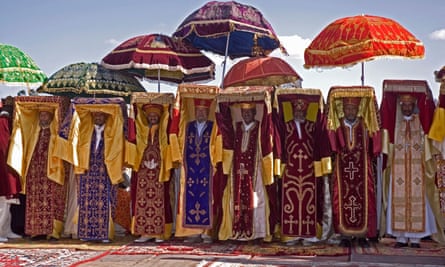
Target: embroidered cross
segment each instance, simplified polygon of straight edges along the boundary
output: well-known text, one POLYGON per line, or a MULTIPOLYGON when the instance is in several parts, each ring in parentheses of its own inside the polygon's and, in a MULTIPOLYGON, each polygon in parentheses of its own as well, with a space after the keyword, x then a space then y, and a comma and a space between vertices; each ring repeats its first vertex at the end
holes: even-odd
POLYGON ((354 173, 358 172, 360 170, 356 167, 354 167, 354 163, 353 162, 349 162, 349 166, 343 170, 349 174, 349 179, 352 180, 354 179, 354 173))
POLYGON ((153 189, 154 188, 149 188, 147 192, 148 197, 151 198, 155 195, 155 193, 153 189))
POLYGON ((346 210, 350 210, 350 221, 354 223, 357 222, 356 211, 357 210, 361 209, 361 204, 356 202, 356 200, 357 200, 355 196, 350 196, 349 199, 349 203, 345 204, 344 207, 346 210))
POLYGON ((314 223, 314 220, 312 220, 311 221, 310 216, 306 216, 306 220, 304 220, 302 221, 303 225, 306 225, 306 234, 310 234, 309 227, 310 229, 310 225, 314 225, 315 221, 314 223))
POLYGON ((293 220, 293 215, 291 214, 290 216, 289 214, 289 218, 291 219, 287 220, 285 218, 284 223, 285 224, 289 224, 289 233, 292 234, 293 234, 293 224, 298 225, 298 220, 293 221, 295 220, 293 220))
POLYGON ((302 161, 303 159, 307 159, 309 157, 306 155, 302 153, 305 152, 301 149, 298 150, 298 155, 294 155, 295 158, 298 158, 299 164, 299 168, 297 169, 300 173, 301 172, 303 171, 302 164, 303 166, 302 161))
POLYGON ((190 214, 195 216, 195 221, 199 222, 200 220, 200 215, 205 215, 206 213, 206 212, 203 208, 201 211, 200 207, 200 203, 198 202, 196 202, 195 205, 195 209, 191 209, 189 212, 190 214))
POLYGON ((188 143, 191 144, 192 144, 194 139, 195 139, 195 137, 194 133, 191 133, 188 137, 187 135, 188 143))
POLYGON ((190 154, 190 158, 195 159, 195 164, 198 165, 200 164, 200 160, 201 158, 205 158, 206 156, 206 154, 205 153, 201 153, 200 150, 201 150, 199 146, 196 146, 196 150, 194 151, 197 153, 192 153, 190 154))

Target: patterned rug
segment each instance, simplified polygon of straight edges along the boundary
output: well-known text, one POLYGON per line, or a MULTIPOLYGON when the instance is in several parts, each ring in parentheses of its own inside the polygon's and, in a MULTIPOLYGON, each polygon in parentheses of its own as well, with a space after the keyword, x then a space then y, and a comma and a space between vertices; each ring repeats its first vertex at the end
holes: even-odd
POLYGON ((395 239, 389 238, 383 238, 377 243, 371 243, 371 247, 367 248, 363 248, 355 245, 354 249, 357 254, 370 255, 396 256, 410 256, 423 257, 421 256, 430 257, 443 257, 445 262, 445 245, 441 245, 433 241, 421 241, 421 249, 416 249, 408 247, 404 248, 394 248, 395 239))
POLYGON ((22 266, 31 267, 36 266, 55 267, 67 267, 79 262, 90 260, 107 255, 110 252, 96 251, 82 251, 70 249, 0 249, 0 267, 17 267, 22 266))
POLYGON ((193 244, 187 244, 180 242, 166 242, 161 244, 151 243, 140 244, 134 243, 126 245, 112 252, 111 255, 130 255, 151 254, 155 255, 174 254, 196 255, 217 256, 230 256, 239 255, 262 256, 334 256, 349 255, 349 249, 339 247, 336 245, 320 244, 308 246, 286 246, 279 243, 270 243, 258 245, 253 245, 225 242, 217 242, 210 244, 197 243, 193 244))

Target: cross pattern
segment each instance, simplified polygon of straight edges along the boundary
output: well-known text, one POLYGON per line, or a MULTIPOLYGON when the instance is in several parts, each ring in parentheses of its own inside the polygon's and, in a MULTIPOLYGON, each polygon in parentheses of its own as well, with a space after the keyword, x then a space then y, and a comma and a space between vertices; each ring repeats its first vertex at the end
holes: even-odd
POLYGON ((350 180, 354 180, 354 176, 356 172, 357 174, 359 170, 357 167, 355 167, 353 162, 349 162, 349 166, 344 169, 344 171, 348 173, 349 174, 349 178, 350 180))
POLYGON ((298 220, 293 220, 293 215, 291 215, 293 214, 289 215, 289 220, 284 219, 286 220, 284 220, 284 224, 289 224, 289 233, 292 234, 293 234, 293 227, 294 223, 296 225, 298 225, 298 220))
POLYGON ((191 209, 189 212, 190 214, 195 216, 195 221, 199 222, 200 220, 200 215, 205 215, 206 213, 207 212, 203 209, 200 209, 200 204, 201 203, 197 202, 195 204, 195 209, 191 209))
POLYGON ((357 210, 361 209, 361 204, 356 202, 357 200, 355 196, 350 196, 349 199, 349 203, 346 203, 344 206, 345 209, 350 211, 350 221, 353 223, 357 222, 358 220, 356 213, 357 210))

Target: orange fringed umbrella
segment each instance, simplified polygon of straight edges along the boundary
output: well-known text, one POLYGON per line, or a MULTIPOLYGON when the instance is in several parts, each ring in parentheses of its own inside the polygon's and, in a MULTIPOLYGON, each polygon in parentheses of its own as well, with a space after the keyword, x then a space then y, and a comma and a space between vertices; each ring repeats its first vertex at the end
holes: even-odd
POLYGON ((345 17, 334 21, 321 31, 305 50, 304 57, 305 61, 304 68, 321 68, 346 67, 354 65, 358 63, 362 63, 362 86, 364 83, 364 62, 380 57, 398 57, 414 59, 420 59, 424 57, 425 49, 423 43, 417 39, 414 35, 394 20, 383 17, 368 15, 357 15, 359 16, 345 17))
POLYGON ((287 62, 280 58, 264 56, 262 57, 256 57, 244 59, 234 64, 224 78, 223 87, 236 86, 260 85, 267 86, 277 86, 288 83, 294 83, 301 80, 301 78, 297 73, 287 62))

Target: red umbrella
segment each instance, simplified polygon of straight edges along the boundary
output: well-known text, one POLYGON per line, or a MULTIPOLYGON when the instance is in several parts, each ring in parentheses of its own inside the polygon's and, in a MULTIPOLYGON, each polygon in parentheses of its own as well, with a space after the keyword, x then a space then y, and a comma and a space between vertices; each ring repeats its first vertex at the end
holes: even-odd
POLYGON ((282 47, 278 38, 270 23, 266 20, 261 12, 253 6, 243 4, 233 1, 221 2, 223 1, 210 1, 203 6, 192 13, 181 23, 173 34, 174 36, 189 40, 197 48, 225 56, 222 75, 224 78, 227 55, 232 58, 259 56, 267 55, 277 48, 281 48, 286 55, 285 47, 282 47))
POLYGON ((224 87, 233 86, 264 85, 265 86, 277 86, 282 84, 295 82, 302 79, 291 66, 281 58, 273 57, 263 57, 248 58, 240 61, 231 67, 224 79, 223 83, 224 87))
POLYGON ((371 60, 380 57, 399 57, 417 59, 423 58, 425 50, 423 43, 407 30, 398 23, 391 19, 383 17, 367 15, 360 15, 358 16, 347 17, 336 20, 323 29, 306 49, 304 55, 305 61, 304 68, 310 68, 321 67, 319 68, 345 67, 353 65, 357 63, 362 63, 362 84, 364 84, 364 69, 363 62, 371 60))
POLYGON ((158 91, 160 91, 159 84, 160 81, 176 83, 188 82, 207 81, 214 79, 214 74, 215 64, 207 57, 187 42, 161 34, 152 34, 148 35, 143 35, 131 38, 121 44, 103 58, 101 64, 105 67, 111 69, 126 70, 151 80, 158 81, 158 91))

